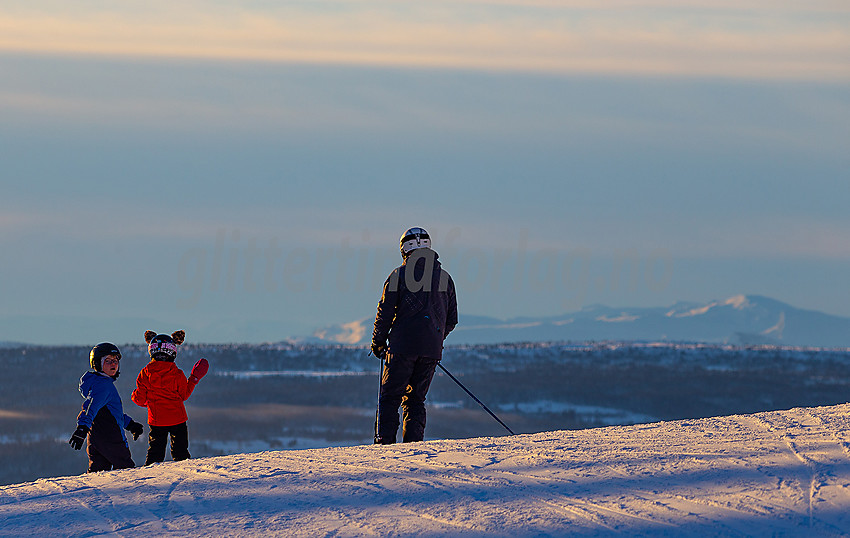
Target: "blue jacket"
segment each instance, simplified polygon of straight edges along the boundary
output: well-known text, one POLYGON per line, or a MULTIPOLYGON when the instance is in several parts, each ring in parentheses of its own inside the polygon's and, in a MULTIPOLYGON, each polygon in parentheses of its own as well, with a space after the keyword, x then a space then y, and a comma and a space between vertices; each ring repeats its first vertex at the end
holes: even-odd
MULTIPOLYGON (((79 390, 84 399, 81 411, 77 419, 77 424, 92 428, 97 416, 99 423, 107 417, 110 423, 114 418, 116 428, 108 428, 108 431, 114 435, 114 429, 118 430, 125 445, 127 441, 124 431, 133 419, 124 413, 120 396, 114 385, 114 379, 100 372, 88 372, 80 378, 79 390), (109 414, 102 414, 98 417, 103 409, 109 414)), ((92 435, 101 435, 93 430, 92 435)))

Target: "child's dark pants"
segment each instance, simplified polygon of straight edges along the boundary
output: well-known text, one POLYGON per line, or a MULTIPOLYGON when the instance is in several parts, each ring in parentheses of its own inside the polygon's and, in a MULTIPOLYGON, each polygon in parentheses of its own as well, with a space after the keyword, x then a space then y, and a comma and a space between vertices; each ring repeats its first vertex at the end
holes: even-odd
POLYGON ((170 434, 171 444, 171 453, 173 461, 179 461, 191 458, 188 449, 188 435, 187 422, 171 426, 150 426, 149 439, 149 445, 145 465, 161 462, 165 460, 166 446, 170 434))
POLYGON ((91 430, 87 437, 87 451, 89 458, 88 472, 96 472, 135 467, 128 445, 115 418, 107 408, 103 406, 97 414, 93 421, 91 430))
POLYGON ((115 469, 131 468, 135 467, 127 444, 119 439, 118 441, 108 440, 94 440, 90 433, 87 448, 89 459, 88 472, 92 472, 107 471, 115 469))

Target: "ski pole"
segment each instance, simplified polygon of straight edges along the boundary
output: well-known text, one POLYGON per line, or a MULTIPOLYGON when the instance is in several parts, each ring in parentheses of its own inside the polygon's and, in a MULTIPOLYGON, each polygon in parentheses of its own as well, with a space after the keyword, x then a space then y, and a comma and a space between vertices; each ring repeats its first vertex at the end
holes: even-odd
POLYGON ((508 431, 512 435, 516 434, 501 420, 484 404, 471 392, 457 379, 440 363, 442 362, 437 362, 437 365, 456 383, 471 397, 492 417, 508 431))
POLYGON ((381 373, 379 378, 378 395, 378 401, 376 413, 375 430, 375 440, 379 439, 379 429, 381 408, 380 404, 381 396, 382 381, 384 373, 385 364, 383 358, 381 361, 381 373))
MULTIPOLYGON (((375 441, 377 442, 379 435, 380 413, 380 399, 381 395, 382 381, 384 373, 385 366, 385 362, 383 357, 378 357, 381 362, 381 372, 379 378, 378 394, 376 415, 375 426, 375 441)), ((367 356, 372 355, 371 349, 367 355, 367 356)))

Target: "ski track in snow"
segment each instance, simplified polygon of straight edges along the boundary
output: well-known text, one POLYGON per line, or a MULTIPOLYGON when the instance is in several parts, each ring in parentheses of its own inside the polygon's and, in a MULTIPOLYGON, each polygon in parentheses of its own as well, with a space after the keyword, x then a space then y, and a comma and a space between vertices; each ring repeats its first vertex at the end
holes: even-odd
POLYGON ((291 536, 611 536, 621 534, 647 536, 850 536, 850 404, 836 406, 573 431, 548 432, 510 437, 432 441, 407 445, 348 447, 244 454, 158 464, 142 468, 51 479, 0 487, 0 536, 251 536, 277 534, 291 536))

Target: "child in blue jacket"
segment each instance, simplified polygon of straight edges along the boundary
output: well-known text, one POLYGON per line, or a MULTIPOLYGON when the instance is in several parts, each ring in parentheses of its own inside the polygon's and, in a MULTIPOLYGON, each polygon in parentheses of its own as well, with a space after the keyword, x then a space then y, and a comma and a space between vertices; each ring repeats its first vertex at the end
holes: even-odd
POLYGON ((132 459, 126 437, 123 430, 128 430, 136 441, 143 431, 143 426, 124 413, 122 403, 114 382, 119 374, 121 354, 117 347, 110 343, 101 343, 94 347, 90 354, 90 365, 94 372, 88 372, 81 377, 79 388, 84 401, 77 419, 77 427, 68 443, 76 450, 81 449, 83 442, 87 439, 87 451, 89 458, 88 472, 136 467, 132 459))

